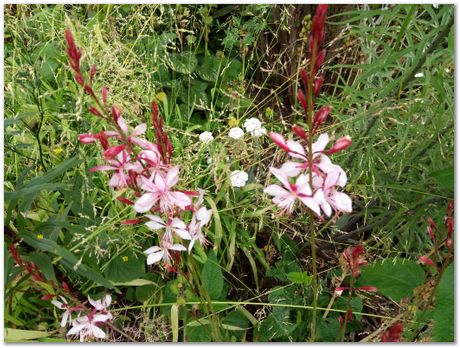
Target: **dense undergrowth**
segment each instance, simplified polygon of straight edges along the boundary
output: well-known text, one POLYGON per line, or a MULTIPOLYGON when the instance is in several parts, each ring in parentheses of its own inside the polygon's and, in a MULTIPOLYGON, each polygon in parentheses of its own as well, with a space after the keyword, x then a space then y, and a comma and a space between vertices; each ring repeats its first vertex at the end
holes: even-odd
POLYGON ((320 127, 334 140, 349 134, 354 144, 332 157, 347 173, 346 193, 352 198, 353 210, 321 221, 297 210, 283 215, 263 190, 275 181, 268 168, 280 166, 288 158, 267 135, 271 132, 287 134, 295 123, 308 129, 297 95, 301 87, 299 71, 308 65, 309 34, 316 5, 5 5, 4 84, 5 257, 5 340, 66 341, 67 328, 61 328, 62 311, 50 302, 64 295, 75 304, 111 295, 110 324, 104 328, 105 341, 363 341, 398 340, 411 342, 453 341, 453 246, 449 242, 452 220, 454 145, 454 50, 453 5, 331 5, 328 9, 324 45, 327 52, 321 70, 325 81, 315 105, 332 107, 331 116, 320 127), (69 65, 64 31, 70 29, 78 46, 83 49, 82 70, 86 73, 95 63, 94 91, 108 87, 110 105, 116 105, 131 128, 146 122, 145 138, 154 141, 156 134, 151 117, 151 102, 156 101, 173 149, 172 162, 180 167, 180 189, 206 190, 203 203, 210 211, 210 224, 203 228, 209 246, 196 245, 192 253, 181 256, 179 271, 157 264, 147 267, 145 250, 153 245, 155 234, 144 224, 124 224, 139 217, 135 210, 114 197, 128 192, 126 188, 117 191, 106 185, 111 175, 87 170, 103 163, 99 146, 81 146, 79 135, 108 129, 106 121, 89 112, 90 98, 76 81, 69 65), (313 311, 312 260, 309 233, 316 232, 317 306, 313 311), (261 120, 260 134, 248 131, 241 137, 229 137, 229 130, 237 126, 248 130, 248 119, 261 120), (347 256, 359 258, 363 263, 360 276, 347 275, 347 256), (245 172, 240 186, 230 179, 236 170, 245 172), (358 289, 366 285, 378 288, 376 293, 358 289), (337 287, 353 288, 338 297, 337 287), (317 311, 315 329, 311 330, 312 313, 317 311))

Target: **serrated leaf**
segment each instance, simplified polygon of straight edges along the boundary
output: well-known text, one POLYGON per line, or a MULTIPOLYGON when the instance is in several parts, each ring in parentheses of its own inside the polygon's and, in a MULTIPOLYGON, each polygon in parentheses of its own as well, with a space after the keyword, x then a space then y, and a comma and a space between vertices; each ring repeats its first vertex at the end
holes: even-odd
POLYGON ((311 284, 312 280, 312 276, 310 276, 306 273, 308 272, 291 272, 287 274, 287 279, 293 283, 296 284, 302 284, 307 286, 311 284))
POLYGON ((211 299, 219 299, 223 289, 224 281, 223 275, 216 256, 213 250, 210 250, 208 254, 207 260, 203 267, 201 275, 202 283, 204 288, 208 293, 211 299))
POLYGON ((258 331, 258 340, 264 342, 272 340, 281 337, 288 337, 290 333, 294 331, 296 327, 296 323, 292 322, 290 318, 290 312, 288 308, 281 308, 281 309, 271 313, 266 319, 261 322, 258 331))
POLYGON ((455 306, 454 299, 455 295, 454 282, 454 262, 447 267, 435 292, 435 301, 436 305, 433 313, 434 325, 432 337, 432 341, 437 342, 454 342, 454 334, 455 330, 454 323, 454 310, 455 306))
POLYGON ((128 282, 138 278, 142 278, 145 274, 145 258, 137 255, 130 251, 124 251, 115 257, 110 263, 106 269, 104 273, 106 278, 114 282, 121 283, 128 282))
POLYGON ((365 267, 361 267, 361 275, 355 284, 356 287, 369 285, 378 287, 378 292, 398 302, 405 297, 412 297, 413 293, 413 289, 422 284, 425 279, 425 274, 422 268, 415 261, 398 258, 393 261, 381 261, 365 267))

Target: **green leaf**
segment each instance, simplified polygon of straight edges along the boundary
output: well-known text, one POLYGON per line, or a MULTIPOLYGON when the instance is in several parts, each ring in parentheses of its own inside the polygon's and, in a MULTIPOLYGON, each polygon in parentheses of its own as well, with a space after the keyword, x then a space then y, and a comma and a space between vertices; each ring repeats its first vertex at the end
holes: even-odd
POLYGON ((154 282, 150 280, 146 279, 135 279, 130 281, 124 282, 115 282, 114 285, 117 286, 130 286, 139 287, 143 286, 152 285, 156 286, 158 285, 154 282))
POLYGON ((45 277, 46 279, 51 280, 58 284, 55 274, 53 265, 50 259, 46 254, 37 252, 33 252, 28 255, 29 260, 34 262, 39 268, 42 273, 45 277))
POLYGON ((454 191, 454 167, 449 167, 444 169, 432 172, 429 175, 434 178, 441 187, 449 190, 454 191))
POLYGON ((198 62, 197 58, 193 53, 189 52, 185 52, 181 53, 170 53, 168 56, 168 63, 172 70, 178 72, 178 73, 187 75, 192 73, 196 69, 198 62))
POLYGON ((200 325, 196 326, 192 325, 191 326, 187 326, 186 333, 186 341, 189 342, 211 342, 211 332, 210 325, 200 325))
POLYGON ((213 250, 210 250, 208 254, 207 260, 203 267, 201 275, 202 283, 204 288, 208 293, 211 299, 219 299, 223 289, 224 281, 223 275, 216 256, 213 250))
POLYGON ((219 70, 222 62, 215 57, 216 56, 206 55, 203 64, 199 66, 196 70, 196 72, 200 78, 206 81, 211 82, 216 82, 219 76, 219 70))
POLYGON ((378 288, 378 292, 398 302, 405 297, 412 297, 413 293, 413 289, 422 284, 426 278, 423 269, 414 261, 397 258, 393 261, 385 261, 377 262, 371 265, 362 268, 360 277, 355 284, 356 287, 368 285, 375 286, 378 288))
POLYGON ((41 331, 27 330, 13 329, 9 328, 5 328, 4 331, 5 342, 17 342, 27 340, 34 340, 36 339, 50 336, 50 333, 41 331))
POLYGON ((290 318, 290 312, 288 308, 280 308, 276 312, 272 312, 266 319, 261 322, 258 331, 258 341, 266 342, 280 337, 287 337, 294 331, 296 327, 296 323, 292 322, 290 318))
POLYGON ((97 271, 82 263, 80 259, 67 249, 61 246, 57 245, 57 243, 51 240, 45 239, 39 239, 27 232, 19 233, 19 237, 23 239, 25 243, 36 249, 40 249, 61 257, 61 263, 70 270, 98 284, 110 289, 113 288, 113 284, 105 278, 97 271))
POLYGON ((295 284, 300 284, 307 285, 307 286, 311 284, 312 280, 312 276, 310 276, 306 273, 308 272, 291 272, 287 274, 287 276, 288 280, 295 284))
POLYGON ((140 257, 132 252, 130 251, 124 251, 117 255, 109 264, 106 269, 104 273, 107 279, 117 283, 123 283, 131 281, 138 278, 142 278, 145 274, 145 257, 140 257))
POLYGON ((447 267, 435 292, 435 300, 436 306, 433 314, 434 324, 432 337, 432 341, 437 342, 454 342, 454 310, 455 306, 454 299, 455 295, 454 282, 454 262, 447 267))

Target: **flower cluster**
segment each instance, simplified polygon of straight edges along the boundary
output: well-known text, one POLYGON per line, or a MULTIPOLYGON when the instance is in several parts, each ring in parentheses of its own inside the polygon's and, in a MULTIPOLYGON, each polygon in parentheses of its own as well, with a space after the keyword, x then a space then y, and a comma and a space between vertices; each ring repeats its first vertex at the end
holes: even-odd
POLYGON ((327 5, 318 5, 312 25, 312 33, 310 37, 310 49, 311 53, 309 74, 305 69, 301 69, 300 74, 306 94, 299 88, 297 96, 304 110, 309 129, 308 131, 297 125, 292 127, 293 132, 305 145, 293 140, 288 140, 282 135, 271 131, 270 135, 275 144, 287 153, 291 158, 279 168, 270 167, 270 171, 283 185, 270 185, 263 191, 273 197, 272 201, 284 211, 292 213, 297 199, 312 211, 316 216, 321 217, 322 213, 329 217, 333 212, 352 212, 352 203, 350 197, 337 189, 346 186, 347 176, 343 169, 339 166, 331 162, 329 156, 346 148, 351 145, 351 139, 346 136, 337 140, 331 148, 325 149, 330 140, 327 133, 320 134, 314 143, 314 137, 320 127, 326 120, 332 108, 328 106, 320 108, 313 117, 314 103, 324 80, 322 76, 317 76, 319 69, 325 58, 326 50, 320 50, 324 37, 324 24, 327 5))
POLYGON ((91 309, 87 310, 86 316, 82 314, 85 308, 81 305, 71 307, 65 297, 59 296, 62 301, 52 300, 52 304, 63 311, 61 323, 61 327, 65 327, 68 323, 72 325, 66 336, 78 334, 82 343, 86 337, 93 338, 105 338, 106 334, 100 327, 110 321, 113 317, 111 313, 106 309, 110 306, 112 300, 110 295, 106 295, 103 299, 95 301, 88 296, 88 300, 92 307, 91 309), (77 317, 72 321, 72 313, 78 312, 77 317))
MULTIPOLYGON (((105 164, 94 167, 90 171, 106 171, 112 173, 108 185, 123 192, 129 187, 137 199, 135 201, 120 195, 116 198, 125 204, 132 205, 137 213, 148 213, 139 219, 124 221, 125 225, 143 222, 158 235, 159 244, 145 250, 148 265, 164 260, 167 267, 171 267, 174 260, 172 254, 178 259, 178 252, 186 251, 190 252, 196 240, 203 244, 207 242, 201 230, 210 221, 211 211, 202 206, 204 191, 186 191, 177 189, 180 167, 171 163, 173 149, 168 135, 163 126, 163 120, 160 116, 157 104, 152 101, 152 120, 156 142, 150 142, 143 137, 147 129, 147 124, 141 124, 132 129, 128 125, 119 108, 115 106, 109 106, 107 102, 108 90, 105 86, 101 91, 101 101, 95 94, 92 87, 93 78, 96 72, 96 66, 91 67, 89 82, 86 82, 80 68, 81 51, 76 47, 71 32, 67 30, 68 55, 71 67, 74 71, 76 79, 97 104, 88 108, 91 113, 107 121, 113 128, 109 130, 92 133, 80 134, 79 139, 82 144, 88 144, 99 142, 102 148, 105 164), (183 220, 191 212, 188 223, 183 220), (188 248, 182 244, 188 240, 188 248)), ((200 138, 210 140, 209 135, 200 138)))

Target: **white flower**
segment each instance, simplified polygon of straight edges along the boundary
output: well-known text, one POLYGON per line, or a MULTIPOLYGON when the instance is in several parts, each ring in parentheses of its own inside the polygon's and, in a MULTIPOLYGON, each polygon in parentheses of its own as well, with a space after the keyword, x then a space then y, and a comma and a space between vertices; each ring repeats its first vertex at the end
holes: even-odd
POLYGON ((261 121, 259 119, 255 118, 250 118, 244 122, 243 126, 246 130, 249 133, 254 137, 259 137, 265 134, 266 134, 266 130, 262 125, 261 121))
POLYGON ((96 314, 94 315, 90 314, 87 316, 79 317, 72 322, 73 327, 69 331, 66 335, 74 335, 79 333, 80 337, 80 341, 83 342, 86 337, 105 338, 105 332, 97 326, 97 322, 105 322, 109 319, 108 315, 102 314, 96 314))
POLYGON ((71 315, 71 311, 66 300, 63 296, 59 296, 63 302, 61 303, 60 301, 54 300, 50 302, 55 306, 60 309, 65 310, 62 316, 61 325, 61 327, 65 327, 68 320, 69 324, 72 322, 71 315))
POLYGON ((235 128, 231 128, 228 134, 228 136, 234 139, 239 139, 244 136, 244 130, 239 127, 233 127, 235 128))
POLYGON ((179 244, 173 244, 167 241, 162 240, 160 244, 162 246, 153 246, 144 251, 145 254, 148 255, 147 260, 147 265, 151 265, 162 260, 169 265, 171 257, 168 250, 179 251, 183 251, 187 250, 183 245, 179 244))
POLYGON ((414 77, 417 78, 424 77, 424 73, 423 72, 419 72, 415 74, 414 77))
POLYGON ((212 142, 214 138, 211 132, 207 131, 205 131, 199 135, 199 140, 204 143, 208 143, 212 142))
POLYGON ((248 174, 245 172, 240 170, 236 170, 231 172, 230 177, 232 187, 241 187, 245 186, 246 182, 248 179, 248 174))
POLYGON ((266 129, 263 127, 259 128, 257 128, 253 131, 251 132, 252 136, 257 138, 261 136, 266 134, 266 129))
POLYGON ((439 4, 433 4, 432 6, 434 6, 432 7, 437 9, 439 6, 439 4))
POLYGON ((253 132, 253 131, 262 127, 262 124, 260 120, 256 118, 252 118, 248 119, 244 122, 243 126, 246 130, 248 132, 253 132))

